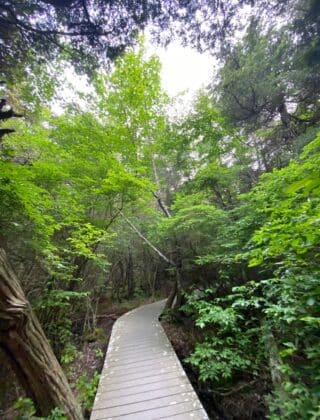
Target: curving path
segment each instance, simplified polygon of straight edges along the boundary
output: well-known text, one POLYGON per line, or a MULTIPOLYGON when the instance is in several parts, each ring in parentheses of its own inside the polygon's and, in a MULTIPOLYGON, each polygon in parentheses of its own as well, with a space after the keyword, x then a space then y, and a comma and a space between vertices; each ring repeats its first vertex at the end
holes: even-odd
POLYGON ((118 319, 113 327, 105 362, 91 416, 91 420, 123 419, 132 420, 169 419, 179 420, 196 419, 209 419, 189 381, 158 319, 166 301, 161 301, 152 304, 146 305, 127 313, 118 319))

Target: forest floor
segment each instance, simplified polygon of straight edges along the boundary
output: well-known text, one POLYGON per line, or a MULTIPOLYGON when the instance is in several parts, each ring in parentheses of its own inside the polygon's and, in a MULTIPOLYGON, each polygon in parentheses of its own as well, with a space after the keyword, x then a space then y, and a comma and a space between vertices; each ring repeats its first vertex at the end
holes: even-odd
POLYGON ((184 360, 193 352, 196 342, 200 340, 196 335, 196 330, 193 329, 191 325, 186 325, 174 322, 163 321, 162 325, 188 377, 200 399, 211 420, 262 420, 266 419, 266 405, 265 398, 266 390, 264 381, 257 381, 254 386, 250 386, 250 380, 242 377, 237 383, 229 384, 229 390, 226 392, 220 392, 214 389, 211 383, 200 381, 195 367, 184 360))
MULTIPOLYGON (((91 384, 95 374, 101 372, 107 347, 113 324, 123 314, 135 308, 144 304, 150 303, 148 299, 140 298, 120 303, 113 303, 108 299, 101 301, 98 312, 96 328, 90 333, 82 333, 84 316, 76 319, 73 324, 73 330, 72 345, 75 349, 74 353, 70 358, 69 362, 64 364, 63 367, 69 382, 75 394, 81 402, 84 408, 85 418, 90 418, 90 408, 85 408, 93 401, 95 393, 95 388, 91 384)), ((8 360, 4 354, 0 351, 0 420, 13 420, 17 418, 18 412, 14 409, 14 405, 18 398, 26 396, 9 364, 8 360)))

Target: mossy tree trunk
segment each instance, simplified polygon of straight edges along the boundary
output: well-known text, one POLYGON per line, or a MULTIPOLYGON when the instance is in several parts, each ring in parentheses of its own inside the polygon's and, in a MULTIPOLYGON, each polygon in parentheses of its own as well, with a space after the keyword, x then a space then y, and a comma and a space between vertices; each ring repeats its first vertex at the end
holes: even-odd
POLYGON ((48 415, 53 408, 60 407, 70 420, 78 420, 83 418, 80 408, 71 390, 64 373, 55 356, 35 314, 26 298, 17 278, 9 263, 4 250, 0 248, 0 345, 8 356, 17 375, 28 396, 34 400, 42 415, 48 415))

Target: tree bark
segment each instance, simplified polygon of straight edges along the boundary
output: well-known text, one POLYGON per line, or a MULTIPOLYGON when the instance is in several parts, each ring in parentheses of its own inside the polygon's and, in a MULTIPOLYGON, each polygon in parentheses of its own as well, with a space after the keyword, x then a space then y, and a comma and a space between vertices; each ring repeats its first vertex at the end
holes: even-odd
POLYGON ((54 407, 60 407, 70 420, 79 420, 83 418, 80 407, 73 395, 64 373, 58 362, 42 329, 39 322, 23 292, 16 275, 10 265, 4 250, 0 248, 0 345, 7 354, 18 377, 27 393, 36 403, 42 415, 47 416, 54 407))
POLYGON ((161 210, 162 210, 166 217, 170 218, 171 216, 171 214, 163 200, 161 196, 161 192, 160 181, 158 175, 156 166, 154 156, 152 156, 152 165, 155 182, 157 186, 157 191, 155 192, 153 192, 154 198, 155 197, 161 210))
MULTIPOLYGON (((271 328, 265 320, 262 320, 262 329, 265 339, 265 351, 268 358, 269 366, 270 373, 273 386, 274 389, 282 400, 286 401, 288 397, 287 391, 285 389, 283 384, 289 380, 288 376, 285 373, 281 372, 281 366, 283 363, 281 358, 279 352, 278 346, 274 335, 271 328)), ((282 409, 281 411, 281 418, 285 413, 282 409)))
POLYGON ((177 315, 180 309, 184 302, 183 289, 181 282, 182 277, 181 274, 181 266, 176 266, 176 271, 174 284, 166 302, 165 307, 163 313, 167 311, 172 310, 177 315))
POLYGON ((137 235, 152 249, 157 253, 159 257, 163 259, 165 261, 172 266, 176 267, 175 263, 168 258, 158 249, 143 235, 129 219, 125 217, 123 213, 121 211, 121 215, 123 218, 137 235))
POLYGON ((134 293, 134 276, 133 267, 134 269, 133 263, 133 259, 131 250, 129 247, 128 253, 128 257, 126 271, 126 277, 127 295, 127 299, 131 299, 133 297, 134 293))
POLYGON ((174 300, 176 296, 178 288, 177 282, 175 278, 175 281, 172 288, 170 293, 166 301, 164 309, 161 315, 160 316, 160 320, 163 314, 164 314, 172 308, 174 304, 174 300))
POLYGON ((262 325, 263 329, 265 338, 265 348, 269 361, 269 365, 273 386, 276 388, 280 387, 286 379, 284 374, 281 373, 280 366, 283 364, 280 355, 279 357, 279 352, 277 344, 275 338, 271 329, 264 321, 262 325))

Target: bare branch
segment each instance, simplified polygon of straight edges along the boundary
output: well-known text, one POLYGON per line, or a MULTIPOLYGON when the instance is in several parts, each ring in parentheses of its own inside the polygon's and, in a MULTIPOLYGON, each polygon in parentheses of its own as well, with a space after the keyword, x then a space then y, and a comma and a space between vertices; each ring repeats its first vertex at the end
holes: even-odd
POLYGON ((154 191, 152 192, 157 201, 159 206, 165 215, 166 217, 170 218, 171 216, 171 214, 169 210, 163 200, 161 196, 161 192, 160 181, 158 175, 156 166, 154 156, 152 156, 152 165, 155 182, 157 186, 157 190, 155 193, 154 191))
POLYGON ((127 219, 121 211, 120 213, 123 218, 137 235, 151 248, 165 261, 169 264, 174 267, 176 267, 176 264, 171 260, 167 257, 149 241, 137 228, 128 218, 127 219))

